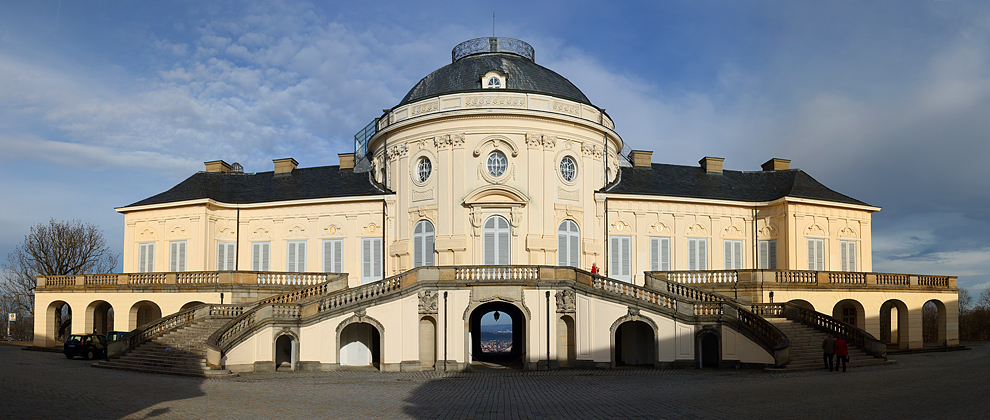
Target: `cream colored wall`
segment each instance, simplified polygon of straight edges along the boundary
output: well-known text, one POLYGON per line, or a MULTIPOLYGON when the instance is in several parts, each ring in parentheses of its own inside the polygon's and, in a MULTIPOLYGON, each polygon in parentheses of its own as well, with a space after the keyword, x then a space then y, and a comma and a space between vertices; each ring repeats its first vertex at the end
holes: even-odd
MULTIPOLYGON (((947 322, 945 334, 949 345, 958 344, 958 292, 952 291, 921 290, 889 292, 873 291, 843 290, 828 291, 819 289, 814 291, 794 290, 776 290, 774 296, 774 302, 787 302, 795 300, 803 300, 813 305, 815 311, 831 316, 836 305, 842 300, 852 300, 863 306, 865 325, 857 325, 877 338, 880 338, 880 310, 883 304, 890 301, 898 301, 907 306, 907 325, 901 325, 900 329, 910 348, 923 347, 922 326, 922 309, 925 303, 931 300, 937 300, 944 305, 947 322)), ((769 291, 764 294, 764 302, 769 302, 769 291)), ((896 318, 893 324, 896 330, 896 318)))
MULTIPOLYGON (((343 239, 343 271, 350 273, 349 286, 356 286, 361 284, 361 238, 382 236, 382 197, 357 197, 348 199, 302 200, 297 202, 260 205, 241 205, 239 211, 228 204, 223 207, 206 201, 176 206, 153 206, 145 208, 118 210, 125 214, 124 272, 138 272, 140 243, 155 242, 155 272, 169 271, 168 249, 171 241, 186 240, 186 271, 212 271, 217 269, 217 247, 219 242, 239 242, 237 268, 244 271, 252 271, 252 242, 270 242, 270 271, 287 271, 287 241, 306 241, 306 272, 324 272, 322 251, 323 239, 343 239)), ((390 203, 392 197, 386 197, 386 204, 390 203)))
MULTIPOLYGON (((644 281, 642 272, 650 270, 649 237, 671 237, 671 269, 677 271, 688 269, 687 239, 692 238, 706 238, 708 243, 708 270, 721 270, 725 267, 723 240, 743 240, 743 270, 756 268, 754 237, 758 240, 777 240, 777 269, 807 270, 807 238, 826 238, 826 271, 840 271, 839 242, 843 240, 857 241, 858 264, 857 271, 872 271, 870 223, 871 210, 856 206, 849 208, 822 202, 790 203, 788 199, 767 203, 748 203, 725 201, 624 195, 608 197, 608 227, 610 236, 632 236, 633 283, 642 285, 644 281)), ((602 201, 606 196, 599 194, 602 201)))
POLYGON ((108 293, 78 292, 80 293, 45 292, 35 294, 36 314, 43 314, 35 318, 35 346, 54 346, 54 337, 49 337, 48 332, 54 319, 48 319, 48 307, 55 302, 65 302, 71 307, 72 315, 71 334, 92 333, 92 318, 87 319, 87 308, 95 303, 108 302, 114 310, 114 322, 112 329, 116 331, 130 331, 132 322, 130 311, 138 302, 151 301, 159 307, 163 316, 178 312, 182 306, 192 302, 213 303, 220 303, 220 292, 165 293, 136 293, 130 292, 108 293))
POLYGON ((774 356, 761 347, 730 327, 723 325, 721 339, 721 359, 726 361, 737 360, 743 363, 747 363, 773 365, 775 362, 774 356))

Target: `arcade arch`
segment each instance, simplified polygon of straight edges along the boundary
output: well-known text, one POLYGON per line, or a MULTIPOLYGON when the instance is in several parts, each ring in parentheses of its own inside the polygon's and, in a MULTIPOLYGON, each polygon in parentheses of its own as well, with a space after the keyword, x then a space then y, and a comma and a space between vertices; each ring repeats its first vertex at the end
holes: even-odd
POLYGON ((204 304, 204 302, 196 301, 192 301, 182 305, 179 311, 184 311, 195 307, 204 304))
POLYGON ((557 332, 558 336, 557 345, 557 359, 560 367, 572 367, 576 359, 575 332, 574 319, 569 315, 561 315, 557 321, 557 332))
POLYGON ((839 301, 833 308, 832 317, 857 327, 864 330, 866 325, 865 312, 862 304, 855 300, 849 299, 839 301))
POLYGON ((298 358, 298 340, 293 334, 287 333, 279 334, 274 343, 274 363, 276 371, 283 370, 295 371, 298 358))
POLYGON ((697 337, 698 365, 701 368, 718 368, 721 360, 721 341, 719 336, 712 328, 706 328, 699 332, 697 337))
POLYGON ((419 345, 420 365, 422 370, 434 370, 437 358, 436 351, 437 347, 436 320, 430 316, 423 316, 419 322, 419 345))
POLYGON ((114 308, 107 302, 100 299, 89 304, 86 309, 84 331, 102 335, 114 329, 114 308))
POLYGON ((799 306, 807 309, 813 311, 815 310, 814 305, 809 302, 805 300, 799 299, 795 299, 787 302, 787 303, 799 306))
POLYGON ((630 315, 619 319, 612 326, 612 348, 613 352, 612 367, 631 366, 645 366, 656 367, 659 351, 657 328, 653 322, 646 318, 634 315, 630 315))
POLYGON ((881 305, 879 314, 880 326, 880 340, 889 345, 897 345, 898 348, 907 348, 908 342, 905 335, 908 333, 909 319, 909 313, 906 304, 899 300, 893 299, 885 302, 881 305))
POLYGON ((520 309, 512 303, 500 301, 494 301, 479 305, 470 312, 468 326, 468 336, 470 340, 470 356, 471 362, 478 362, 498 364, 503 366, 515 365, 521 362, 526 348, 525 335, 526 317, 520 309), (508 316, 511 320, 511 346, 507 351, 503 348, 483 348, 482 337, 482 319, 486 314, 498 312, 501 316, 508 316))
POLYGON ((133 330, 162 318, 162 313, 160 308, 156 303, 145 300, 136 303, 129 309, 128 326, 128 330, 133 330))
POLYGON ((946 345, 946 329, 947 325, 946 308, 941 301, 933 299, 928 301, 923 305, 922 316, 922 337, 925 344, 931 344, 941 346, 946 345))
POLYGON ((337 329, 337 340, 338 346, 337 350, 338 362, 340 366, 367 367, 381 368, 381 361, 383 337, 383 327, 379 322, 369 317, 360 317, 354 316, 342 322, 337 329))
POLYGON ((48 320, 45 334, 47 338, 55 342, 64 342, 66 337, 72 332, 71 328, 72 324, 72 310, 69 304, 64 301, 58 300, 50 303, 44 312, 48 320))

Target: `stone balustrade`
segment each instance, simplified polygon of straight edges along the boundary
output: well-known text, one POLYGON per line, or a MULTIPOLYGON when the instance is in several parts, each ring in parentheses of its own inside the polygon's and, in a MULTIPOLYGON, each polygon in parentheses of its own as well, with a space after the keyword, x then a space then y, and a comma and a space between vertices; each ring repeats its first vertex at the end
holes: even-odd
POLYGON ((889 273, 787 270, 717 270, 715 271, 688 271, 650 272, 651 276, 668 280, 672 282, 689 285, 731 286, 735 287, 754 286, 771 286, 778 284, 792 286, 825 287, 855 287, 860 286, 900 288, 925 288, 956 289, 956 277, 889 273))
POLYGON ((310 285, 318 285, 342 275, 335 273, 306 273, 227 271, 196 271, 192 272, 121 273, 50 276, 38 276, 36 285, 39 290, 70 288, 83 288, 92 287, 105 288, 107 292, 114 289, 127 290, 143 287, 159 287, 165 285, 173 285, 177 288, 216 285, 255 285, 279 287, 298 287, 310 285))

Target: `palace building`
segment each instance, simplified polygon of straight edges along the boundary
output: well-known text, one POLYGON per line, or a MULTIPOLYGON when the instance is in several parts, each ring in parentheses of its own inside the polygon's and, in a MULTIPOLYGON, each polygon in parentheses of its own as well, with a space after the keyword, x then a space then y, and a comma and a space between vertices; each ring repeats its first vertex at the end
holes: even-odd
POLYGON ((452 49, 452 62, 421 79, 400 101, 356 134, 354 152, 341 153, 339 165, 301 168, 293 157, 274 159, 274 171, 248 173, 238 164, 216 159, 172 189, 115 210, 124 215, 123 273, 39 278, 36 294, 36 345, 55 345, 58 314, 66 304, 73 312, 71 332, 133 331, 129 337, 111 344, 112 358, 100 365, 151 371, 179 370, 153 358, 155 345, 182 335, 192 373, 282 369, 329 370, 371 365, 383 370, 467 370, 482 362, 529 369, 631 365, 670 366, 772 366, 797 369, 806 366, 807 334, 839 333, 875 361, 884 361, 887 349, 924 347, 923 328, 938 330, 930 345, 958 345, 956 277, 872 272, 871 218, 880 208, 832 190, 785 159, 770 158, 759 168, 724 170, 722 157, 703 157, 693 166, 652 163, 652 151, 629 150, 608 115, 562 75, 537 64, 534 48, 519 40, 493 37, 470 40, 452 49), (485 351, 480 342, 481 317, 494 311, 512 319, 510 351, 485 351), (927 303, 939 310, 933 325, 925 327, 922 312, 927 303))

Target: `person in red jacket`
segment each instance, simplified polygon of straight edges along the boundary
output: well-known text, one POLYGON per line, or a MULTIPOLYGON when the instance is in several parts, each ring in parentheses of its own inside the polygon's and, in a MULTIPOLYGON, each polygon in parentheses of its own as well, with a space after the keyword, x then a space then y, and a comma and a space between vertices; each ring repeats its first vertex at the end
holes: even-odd
POLYGON ((835 354, 837 358, 835 368, 837 372, 840 364, 842 365, 842 372, 846 372, 846 366, 848 359, 848 354, 847 345, 844 339, 839 335, 836 340, 834 345, 835 349, 835 354))

